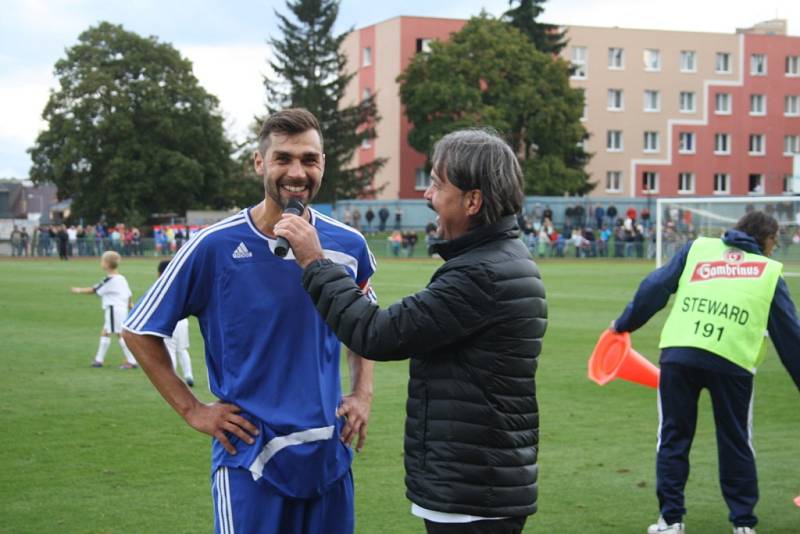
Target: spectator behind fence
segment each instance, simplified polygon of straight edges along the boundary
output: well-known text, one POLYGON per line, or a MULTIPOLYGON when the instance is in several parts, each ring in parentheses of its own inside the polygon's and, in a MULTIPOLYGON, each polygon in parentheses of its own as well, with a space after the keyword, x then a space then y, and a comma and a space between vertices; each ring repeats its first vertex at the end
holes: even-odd
POLYGON ((387 222, 390 215, 389 210, 384 206, 378 211, 379 222, 380 220, 379 227, 379 231, 383 233, 386 229, 387 222))
POLYGON ((365 214, 366 226, 366 232, 369 233, 373 232, 372 224, 375 217, 375 214, 371 206, 369 206, 365 214))

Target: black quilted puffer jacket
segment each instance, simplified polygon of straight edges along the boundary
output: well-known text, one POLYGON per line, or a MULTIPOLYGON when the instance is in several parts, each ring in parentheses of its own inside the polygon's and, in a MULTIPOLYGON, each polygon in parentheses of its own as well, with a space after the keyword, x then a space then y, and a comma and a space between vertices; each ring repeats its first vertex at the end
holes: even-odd
POLYGON ((521 240, 515 218, 509 215, 493 225, 479 227, 458 238, 435 246, 445 261, 424 289, 383 310, 364 297, 345 269, 325 259, 311 264, 305 269, 303 283, 322 316, 348 348, 372 360, 396 360, 411 357, 405 432, 405 460, 407 495, 412 502, 431 510, 488 517, 527 516, 536 512, 537 491, 538 409, 534 377, 546 327, 547 310, 544 289, 538 270, 521 240))

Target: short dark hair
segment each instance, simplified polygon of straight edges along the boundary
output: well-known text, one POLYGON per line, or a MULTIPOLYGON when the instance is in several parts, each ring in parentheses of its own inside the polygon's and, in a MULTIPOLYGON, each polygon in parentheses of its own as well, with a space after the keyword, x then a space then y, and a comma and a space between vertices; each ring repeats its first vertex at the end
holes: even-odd
POLYGON ((763 252, 766 247, 766 242, 768 238, 775 237, 779 230, 779 224, 775 218, 761 211, 751 211, 739 219, 734 229, 744 232, 754 238, 763 252))
POLYGON ((480 190, 482 194, 482 207, 473 221, 478 224, 491 224, 508 215, 520 213, 524 199, 523 190, 523 174, 518 160, 511 148, 493 129, 465 129, 449 133, 435 144, 432 160, 434 172, 441 178, 447 180, 463 191, 480 190))
POLYGON ((158 270, 159 275, 163 274, 170 262, 170 260, 164 260, 159 263, 157 268, 158 270))
POLYGON ((262 155, 266 152, 270 145, 270 134, 277 133, 288 135, 295 135, 303 133, 309 130, 315 130, 319 134, 321 146, 323 143, 323 138, 321 129, 317 119, 309 110, 302 108, 291 108, 279 111, 269 116, 262 125, 259 135, 259 143, 258 150, 262 155))

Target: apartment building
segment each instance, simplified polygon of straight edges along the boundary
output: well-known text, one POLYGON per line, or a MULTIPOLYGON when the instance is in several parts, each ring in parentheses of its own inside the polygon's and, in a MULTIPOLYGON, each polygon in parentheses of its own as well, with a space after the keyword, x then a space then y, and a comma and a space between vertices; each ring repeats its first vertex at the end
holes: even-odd
MULTIPOLYGON (((569 43, 561 53, 575 68, 570 84, 585 91, 586 103, 582 120, 590 135, 585 148, 594 156, 586 168, 596 186, 592 195, 630 197, 646 196, 780 194, 791 189, 792 155, 800 153, 800 38, 786 35, 786 21, 774 20, 729 34, 565 26, 569 43)), ((348 103, 375 93, 381 118, 375 142, 362 146, 356 157, 361 164, 375 157, 388 157, 388 163, 375 182, 385 186, 379 198, 420 198, 430 179, 424 168, 425 156, 414 151, 406 142, 410 126, 401 108, 396 79, 417 52, 425 51, 432 39, 446 39, 465 24, 465 20, 412 17, 398 17, 352 32, 342 45, 350 67, 356 74, 345 96, 348 103)))

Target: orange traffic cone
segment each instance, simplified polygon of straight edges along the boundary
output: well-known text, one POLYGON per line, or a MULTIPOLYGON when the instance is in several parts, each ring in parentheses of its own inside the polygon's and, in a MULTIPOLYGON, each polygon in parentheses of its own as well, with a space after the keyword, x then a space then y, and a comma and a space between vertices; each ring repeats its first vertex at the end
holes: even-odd
POLYGON ((659 369, 631 347, 630 333, 615 333, 607 329, 600 337, 589 360, 588 371, 589 378, 600 385, 604 385, 618 377, 628 381, 654 388, 658 388, 659 376, 659 369))

